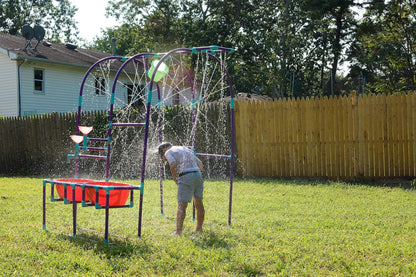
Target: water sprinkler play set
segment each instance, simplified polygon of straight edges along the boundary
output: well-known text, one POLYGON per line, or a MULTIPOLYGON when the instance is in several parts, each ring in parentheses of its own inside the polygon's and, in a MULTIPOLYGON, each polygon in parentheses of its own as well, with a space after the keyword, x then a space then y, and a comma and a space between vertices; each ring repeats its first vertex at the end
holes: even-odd
MULTIPOLYGON (((230 159, 229 211, 228 216, 228 224, 231 225, 232 198, 234 167, 234 135, 235 131, 234 116, 234 95, 231 79, 224 63, 218 56, 235 50, 217 46, 205 46, 207 47, 181 48, 175 49, 163 54, 147 53, 138 54, 131 57, 112 56, 99 60, 88 69, 82 81, 79 96, 76 134, 70 136, 75 145, 74 153, 67 155, 67 162, 74 158, 75 176, 71 179, 43 179, 43 227, 46 231, 46 198, 47 184, 50 184, 50 198, 51 202, 61 201, 65 204, 72 204, 73 230, 73 238, 77 233, 77 209, 79 203, 83 207, 92 207, 105 210, 105 224, 104 239, 108 244, 109 228, 109 210, 116 208, 134 208, 134 190, 140 191, 138 223, 138 237, 141 237, 146 161, 151 115, 152 102, 154 89, 156 86, 158 116, 156 128, 159 143, 163 140, 161 110, 163 103, 162 91, 165 86, 172 86, 172 82, 178 79, 187 84, 192 112, 192 148, 195 155, 209 157, 230 159), (212 61, 218 66, 225 86, 229 92, 230 102, 230 119, 231 125, 229 137, 230 149, 229 154, 210 154, 198 152, 195 136, 197 121, 197 109, 202 102, 201 92, 206 81, 205 76, 197 76, 195 69, 191 70, 187 67, 182 59, 175 57, 182 54, 203 56, 205 62, 212 61), (136 186, 124 183, 111 182, 109 177, 110 173, 110 158, 113 127, 144 127, 143 150, 141 165, 140 185, 136 186), (98 81, 97 73, 108 61, 112 62, 105 74, 107 79, 114 77, 112 81, 112 90, 107 93, 109 97, 109 107, 107 133, 107 137, 101 138, 90 137, 93 127, 84 126, 81 122, 84 89, 89 78, 94 79, 96 90, 98 81), (130 81, 137 82, 138 70, 141 75, 146 75, 145 83, 147 100, 145 104, 146 114, 144 123, 120 122, 113 122, 113 116, 115 108, 117 85, 123 84, 125 88, 125 81, 122 76, 126 72, 130 81), (105 181, 99 181, 79 178, 79 165, 80 159, 98 159, 106 162, 105 171, 105 181), (172 63, 176 64, 184 74, 176 74, 172 63), (173 76, 171 83, 161 82, 169 76, 173 76), (89 151, 106 153, 103 155, 91 155, 89 151), (105 144, 97 148, 96 143, 105 144)), ((161 213, 163 214, 163 165, 161 160, 159 164, 161 213)), ((192 217, 195 218, 195 209, 192 217)), ((145 82, 140 78, 140 82, 145 82)))

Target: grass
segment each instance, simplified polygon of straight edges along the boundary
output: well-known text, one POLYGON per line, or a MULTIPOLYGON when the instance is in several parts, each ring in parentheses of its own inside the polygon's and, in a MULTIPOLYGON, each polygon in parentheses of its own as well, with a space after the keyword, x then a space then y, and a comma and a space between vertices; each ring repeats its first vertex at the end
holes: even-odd
POLYGON ((103 234, 88 229, 104 232, 104 210, 78 207, 78 224, 77 237, 72 237, 72 214, 71 205, 49 201, 49 189, 47 201, 47 231, 42 229, 42 178, 4 178, 0 178, 0 271, 2 276, 234 276, 374 276, 416 276, 416 193, 411 189, 331 182, 275 180, 235 180, 234 188, 232 225, 228 227, 228 181, 205 181, 206 223, 202 234, 192 233, 195 223, 191 221, 191 211, 189 207, 183 237, 177 237, 170 235, 174 231, 176 203, 176 186, 170 181, 165 181, 165 215, 160 215, 159 186, 157 181, 146 181, 142 238, 137 238, 138 205, 129 209, 110 209, 110 233, 119 236, 110 236, 111 246, 104 243, 103 234))

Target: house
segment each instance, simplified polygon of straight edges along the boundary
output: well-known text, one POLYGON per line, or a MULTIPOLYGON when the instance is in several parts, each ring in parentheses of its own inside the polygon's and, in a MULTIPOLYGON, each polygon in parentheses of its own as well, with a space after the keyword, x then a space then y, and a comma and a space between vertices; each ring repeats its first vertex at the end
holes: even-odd
POLYGON ((33 40, 29 41, 22 37, 0 33, 0 84, 0 116, 25 116, 37 114, 56 112, 73 112, 77 111, 80 84, 87 69, 98 60, 111 54, 77 48, 71 44, 63 45, 33 40))
MULTIPOLYGON (((0 116, 4 117, 17 116, 27 116, 39 114, 56 112, 61 113, 76 112, 78 107, 81 84, 86 73, 93 64, 102 59, 112 55, 98 51, 79 48, 72 44, 59 44, 33 39, 29 40, 23 37, 0 33, 0 116)), ((97 67, 96 72, 90 72, 84 86, 82 101, 82 111, 105 110, 109 109, 114 77, 122 62, 118 60, 112 60, 113 64, 97 67)), ((142 105, 147 97, 146 89, 149 77, 141 78, 136 77, 138 71, 143 72, 143 66, 128 65, 119 77, 116 87, 114 104, 116 109, 131 105, 142 105)), ((165 87, 161 89, 163 105, 171 105, 180 104, 190 97, 189 88, 181 98, 175 95, 175 89, 165 87)), ((157 105, 157 94, 153 92, 151 103, 157 105)))

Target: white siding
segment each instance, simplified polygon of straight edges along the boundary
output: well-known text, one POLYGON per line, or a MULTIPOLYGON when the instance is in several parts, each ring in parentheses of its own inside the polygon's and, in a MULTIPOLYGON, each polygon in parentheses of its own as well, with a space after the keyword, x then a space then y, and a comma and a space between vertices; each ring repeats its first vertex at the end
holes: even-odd
POLYGON ((18 97, 17 93, 18 89, 18 83, 17 62, 13 61, 4 53, 0 52, 0 112, 0 116, 6 117, 13 116, 18 116, 18 97))
MULTIPOLYGON (((87 77, 84 87, 82 101, 82 111, 101 110, 110 110, 112 86, 113 86, 114 75, 110 77, 111 79, 109 84, 106 84, 106 91, 105 95, 98 95, 95 93, 94 81, 87 77)), ((127 88, 121 85, 117 85, 116 87, 114 101, 114 109, 119 109, 123 107, 127 104, 127 88)), ((123 78, 118 79, 118 84, 123 83, 123 81, 127 82, 127 80, 123 80, 123 78)))
MULTIPOLYGON (((79 96, 81 84, 84 76, 88 69, 58 65, 47 63, 41 64, 32 61, 22 66, 22 85, 22 115, 38 114, 56 112, 60 113, 69 112, 76 112, 78 108, 79 96), (34 92, 34 69, 44 69, 44 93, 38 93, 34 92)), ((82 105, 82 111, 103 110, 108 110, 110 105, 110 97, 108 92, 111 92, 112 84, 107 88, 107 95, 96 95, 94 89, 88 85, 84 86, 82 105)), ((115 100, 115 108, 123 107, 126 100, 126 88, 117 88, 115 100)))
MULTIPOLYGON (((160 88, 160 92, 161 96, 162 106, 173 106, 173 102, 172 89, 170 86, 166 85, 166 86, 160 88)), ((179 104, 182 105, 190 105, 192 97, 191 91, 189 88, 179 92, 179 104)), ((157 106, 158 102, 158 94, 156 86, 153 86, 153 91, 152 95, 151 104, 153 106, 157 106)), ((147 101, 147 97, 146 95, 146 99, 147 101)))
MULTIPOLYGON (((89 68, 75 67, 30 60, 21 65, 21 115, 24 116, 30 115, 56 112, 61 113, 72 112, 76 112, 78 108, 80 87, 85 74, 89 68), (34 89, 34 69, 41 69, 44 73, 44 93, 37 93, 34 89)), ((17 63, 13 61, 6 55, 0 53, 0 64, 1 72, 0 79, 1 83, 0 92, 0 116, 18 116, 18 74, 17 63)), ((105 110, 109 111, 112 85, 112 80, 106 86, 106 95, 97 95, 92 81, 88 78, 85 84, 82 99, 82 111, 105 110)), ((117 109, 123 108, 127 102, 127 88, 121 85, 116 85, 115 103, 114 108, 117 109)), ((171 87, 161 88, 162 105, 167 106, 172 106, 171 87)), ((190 91, 181 92, 180 99, 181 104, 189 103, 190 95, 190 91)), ((151 104, 157 106, 157 91, 154 86, 151 104)), ((129 83, 128 77, 124 77, 127 79, 120 78, 118 83, 129 83)))

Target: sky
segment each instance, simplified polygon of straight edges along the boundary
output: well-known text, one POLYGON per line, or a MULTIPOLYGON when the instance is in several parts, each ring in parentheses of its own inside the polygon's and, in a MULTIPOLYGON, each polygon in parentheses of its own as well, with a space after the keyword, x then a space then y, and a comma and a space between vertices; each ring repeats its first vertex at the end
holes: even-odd
POLYGON ((101 33, 101 29, 104 29, 108 27, 113 27, 118 25, 116 21, 113 17, 105 17, 105 9, 107 5, 107 0, 70 0, 73 6, 75 6, 79 9, 75 15, 75 21, 77 21, 77 25, 79 32, 80 38, 81 38, 88 42, 92 42, 93 38, 101 33))

